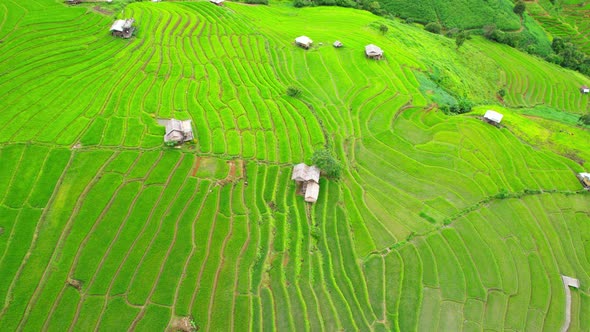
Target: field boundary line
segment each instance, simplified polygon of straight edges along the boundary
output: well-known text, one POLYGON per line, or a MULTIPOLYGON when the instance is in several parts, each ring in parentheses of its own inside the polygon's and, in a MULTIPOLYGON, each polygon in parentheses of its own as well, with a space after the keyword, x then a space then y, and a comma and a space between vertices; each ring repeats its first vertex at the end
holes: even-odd
MULTIPOLYGON (((25 311, 19 322, 17 329, 22 329, 27 322, 30 313, 32 309, 36 304, 41 291, 45 286, 48 276, 52 273, 50 267, 61 254, 63 243, 70 234, 74 217, 77 216, 84 200, 79 198, 85 198, 90 190, 98 183, 105 168, 115 157, 117 153, 111 153, 111 154, 101 167, 97 171, 95 175, 89 183, 87 184, 77 200, 73 210, 60 235, 52 254, 36 287, 31 298, 27 304, 25 311)), ((70 155, 75 155, 75 152, 70 155)), ((39 222, 40 225, 43 222, 39 222)))
MULTIPOLYGON (((24 267, 28 262, 28 260, 32 253, 33 248, 35 247, 41 226, 44 222, 50 209, 55 199, 56 194, 61 186, 74 158, 74 153, 71 153, 68 162, 63 170, 45 207, 39 221, 36 226, 34 231, 32 240, 28 250, 24 257, 22 262, 9 287, 6 293, 6 298, 3 305, 2 309, 0 312, 0 318, 2 318, 5 314, 11 301, 10 298, 15 286, 16 280, 19 279, 24 267)), ((38 281, 41 282, 42 280, 38 281)))
MULTIPOLYGON (((191 195, 191 199, 185 201, 182 211, 176 219, 173 236, 166 252, 163 258, 157 275, 151 289, 146 298, 146 304, 157 304, 158 303, 152 301, 151 299, 160 279, 167 261, 174 246, 175 245, 178 231, 178 224, 180 220, 185 213, 187 208, 196 194, 197 190, 193 190, 193 194, 191 195)), ((170 202, 162 217, 159 227, 154 237, 153 242, 157 238, 166 215, 170 212, 170 210, 176 201, 178 201, 180 194, 185 187, 188 186, 187 180, 190 176, 190 169, 184 176, 183 184, 177 191, 174 198, 170 202)), ((136 328, 137 324, 145 314, 147 305, 145 305, 140 311, 132 323, 130 329, 133 330, 136 328)), ((147 253, 152 246, 151 242, 145 252, 147 253)), ((179 167, 182 163, 183 159, 181 158, 178 163, 179 167)), ((175 168, 173 174, 175 174, 178 167, 175 168)))

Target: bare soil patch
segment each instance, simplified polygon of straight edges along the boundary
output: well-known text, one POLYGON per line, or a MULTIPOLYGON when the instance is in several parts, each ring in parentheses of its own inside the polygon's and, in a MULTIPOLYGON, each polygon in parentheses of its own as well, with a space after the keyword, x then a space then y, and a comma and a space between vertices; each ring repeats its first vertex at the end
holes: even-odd
POLYGON ((196 331, 199 329, 198 328, 191 317, 177 317, 173 319, 173 320, 170 327, 170 331, 176 331, 191 332, 196 331))

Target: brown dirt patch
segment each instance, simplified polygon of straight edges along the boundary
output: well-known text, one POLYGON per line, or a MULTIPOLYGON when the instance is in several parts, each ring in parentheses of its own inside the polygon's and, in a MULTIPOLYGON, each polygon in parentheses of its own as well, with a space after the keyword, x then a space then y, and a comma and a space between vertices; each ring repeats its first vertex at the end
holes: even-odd
POLYGON ((67 281, 66 281, 68 285, 78 290, 79 292, 82 288, 82 281, 69 277, 68 277, 67 281))
POLYGON ((196 174, 200 166, 201 162, 201 157, 197 157, 194 168, 193 167, 192 175, 193 177, 197 175, 196 174))
POLYGON ((93 10, 104 15, 109 15, 109 16, 114 14, 114 12, 103 8, 99 6, 96 6, 92 7, 93 10))
POLYGON ((176 317, 172 322, 170 327, 172 332, 173 331, 177 331, 190 332, 196 331, 199 329, 198 328, 191 317, 176 317))

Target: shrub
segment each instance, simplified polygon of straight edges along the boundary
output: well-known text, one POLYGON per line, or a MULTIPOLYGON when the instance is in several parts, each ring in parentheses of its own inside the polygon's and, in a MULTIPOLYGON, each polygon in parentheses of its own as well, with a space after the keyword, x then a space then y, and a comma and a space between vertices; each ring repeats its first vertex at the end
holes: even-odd
POLYGON ((435 22, 430 22, 425 26, 425 30, 426 30, 432 33, 439 34, 441 33, 442 27, 439 23, 435 22))
POLYGON ((302 92, 301 89, 295 86, 289 86, 286 91, 287 95, 291 96, 292 97, 296 97, 300 96, 302 92))
POLYGON ((444 35, 449 38, 455 38, 455 36, 461 32, 461 30, 457 28, 451 28, 453 29, 449 29, 444 35))
POLYGON ((462 31, 458 33, 455 38, 455 43, 457 47, 458 48, 459 48, 463 45, 466 40, 471 39, 471 37, 469 33, 464 31, 462 31))
POLYGON ((444 105, 440 106, 441 111, 446 114, 461 114, 466 113, 471 111, 474 104, 473 102, 465 98, 460 98, 457 103, 449 105, 444 105))
POLYGON ((314 151, 312 158, 312 164, 313 164, 320 168, 323 173, 330 178, 339 179, 341 175, 342 171, 342 166, 340 162, 336 159, 328 149, 323 149, 314 151))
POLYGON ((380 23, 379 30, 384 36, 387 33, 389 29, 387 25, 383 24, 381 24, 380 23))
POLYGON ((248 4, 261 4, 268 5, 268 0, 246 0, 244 1, 248 4))
POLYGON ((513 9, 514 13, 522 17, 523 14, 526 8, 524 1, 520 0, 518 1, 517 1, 513 9))
POLYGON ((590 113, 587 113, 581 116, 580 115, 579 122, 582 124, 586 125, 590 125, 590 113))

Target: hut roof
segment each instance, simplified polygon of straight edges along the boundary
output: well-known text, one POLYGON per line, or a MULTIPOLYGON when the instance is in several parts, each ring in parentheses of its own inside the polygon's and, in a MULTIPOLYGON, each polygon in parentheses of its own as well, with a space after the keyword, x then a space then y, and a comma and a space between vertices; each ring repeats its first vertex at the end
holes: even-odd
POLYGON ((485 114, 484 113, 484 118, 496 123, 500 123, 503 117, 503 115, 495 111, 491 110, 487 110, 485 114))
POLYGON ((590 173, 579 173, 579 175, 580 177, 589 181, 590 181, 590 173))
POLYGON ((306 202, 314 203, 317 201, 320 187, 318 183, 314 182, 310 182, 306 185, 306 189, 304 198, 306 202))
POLYGON ((130 28, 134 22, 134 20, 132 17, 131 19, 121 20, 116 20, 113 24, 110 29, 110 31, 116 31, 123 32, 125 28, 126 29, 130 28))
POLYGON ((189 141, 193 139, 194 137, 192 129, 191 120, 183 120, 185 121, 174 119, 170 119, 166 124, 166 134, 164 138, 165 142, 180 142, 189 141))
POLYGON ((342 42, 341 42, 337 40, 337 42, 336 40, 333 44, 334 47, 341 47, 343 46, 342 42))
POLYGON ((290 179, 297 181, 306 182, 311 181, 317 183, 319 182, 320 174, 320 169, 315 166, 309 166, 303 163, 301 163, 294 166, 293 171, 292 178, 290 179))
POLYGON ((378 56, 383 54, 383 50, 377 46, 373 44, 370 44, 365 46, 365 51, 368 56, 378 56))
POLYGON ((305 36, 300 36, 295 39, 295 42, 298 44, 307 45, 311 45, 313 42, 309 37, 305 36))
POLYGON ((210 0, 211 3, 218 4, 218 5, 223 3, 225 1, 223 0, 210 0))

